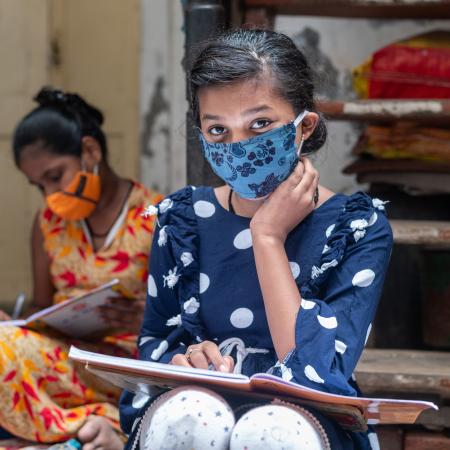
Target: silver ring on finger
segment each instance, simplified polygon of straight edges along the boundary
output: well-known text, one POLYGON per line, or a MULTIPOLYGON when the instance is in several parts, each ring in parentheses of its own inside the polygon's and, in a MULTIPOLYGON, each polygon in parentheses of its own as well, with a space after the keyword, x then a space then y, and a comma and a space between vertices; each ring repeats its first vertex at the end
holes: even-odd
POLYGON ((196 351, 201 351, 200 349, 193 347, 195 348, 189 348, 185 355, 188 362, 191 363, 191 354, 196 351))

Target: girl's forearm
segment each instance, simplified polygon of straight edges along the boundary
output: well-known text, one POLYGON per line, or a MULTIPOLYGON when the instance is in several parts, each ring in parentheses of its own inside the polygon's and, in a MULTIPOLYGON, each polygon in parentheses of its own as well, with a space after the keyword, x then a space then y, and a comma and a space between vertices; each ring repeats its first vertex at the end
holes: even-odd
POLYGON ((288 353, 295 347, 295 331, 296 319, 301 303, 301 297, 297 286, 292 274, 283 241, 272 237, 253 234, 253 248, 259 281, 263 296, 270 332, 279 361, 283 360, 288 353))

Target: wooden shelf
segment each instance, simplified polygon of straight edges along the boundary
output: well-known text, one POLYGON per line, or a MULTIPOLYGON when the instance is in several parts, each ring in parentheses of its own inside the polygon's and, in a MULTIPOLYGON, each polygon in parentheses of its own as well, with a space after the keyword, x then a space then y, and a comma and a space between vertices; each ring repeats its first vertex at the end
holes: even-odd
POLYGON ((441 126, 450 124, 450 100, 436 100, 432 99, 414 100, 365 100, 343 101, 324 101, 316 103, 318 108, 328 119, 337 120, 383 122, 391 123, 399 120, 418 121, 423 124, 441 126))
POLYGON ((417 19, 441 19, 450 18, 450 0, 332 0, 245 0, 245 6, 247 9, 252 8, 270 8, 273 14, 288 14, 316 16, 362 18, 417 19))
POLYGON ((408 220, 389 220, 393 231, 394 241, 397 244, 406 244, 429 245, 437 246, 446 248, 450 248, 450 222, 442 221, 408 220))
POLYGON ((357 381, 365 395, 393 394, 404 393, 414 397, 425 394, 435 395, 446 399, 450 398, 450 352, 378 349, 369 348, 364 351, 358 363, 355 374, 357 381))

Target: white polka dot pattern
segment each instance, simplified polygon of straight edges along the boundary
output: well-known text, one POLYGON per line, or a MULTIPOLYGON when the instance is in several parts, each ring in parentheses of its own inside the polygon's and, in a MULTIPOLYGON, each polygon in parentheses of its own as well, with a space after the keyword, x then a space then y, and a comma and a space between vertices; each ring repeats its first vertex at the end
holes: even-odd
POLYGON ((233 243, 234 247, 240 250, 248 249, 248 248, 252 247, 252 238, 250 229, 245 229, 237 234, 234 239, 233 243))
POLYGON ((317 372, 311 365, 307 365, 304 370, 304 372, 307 378, 314 382, 323 384, 324 382, 324 380, 319 376, 317 372))
POLYGON ((199 278, 199 293, 201 294, 205 292, 208 288, 210 284, 210 280, 208 276, 204 273, 200 273, 199 278))
POLYGON ((169 347, 169 343, 165 340, 163 340, 156 349, 154 349, 151 355, 151 359, 156 361, 167 351, 169 347))
POLYGON ((144 336, 140 339, 139 344, 139 346, 141 346, 150 341, 154 340, 155 338, 151 336, 144 336))
POLYGON ((302 299, 301 303, 301 307, 306 310, 309 310, 313 308, 317 304, 313 301, 302 299))
POLYGON ((333 224, 329 226, 326 231, 325 234, 327 238, 330 237, 330 236, 334 229, 335 228, 335 224, 333 224))
POLYGON ((375 277, 375 273, 370 269, 365 269, 356 273, 353 278, 352 281, 353 286, 360 287, 367 287, 371 285, 375 277))
POLYGON ((242 329, 249 327, 253 323, 254 317, 253 313, 250 309, 246 308, 239 308, 232 312, 230 317, 230 321, 232 325, 236 328, 242 329))
POLYGON ((152 275, 151 274, 148 276, 147 285, 148 295, 152 297, 157 297, 157 287, 154 279, 152 275))
POLYGON ((295 278, 293 279, 297 279, 300 274, 300 268, 299 264, 293 261, 291 262, 289 262, 289 263, 293 277, 295 278))
POLYGON ((372 323, 371 325, 370 323, 366 332, 365 342, 364 345, 366 345, 368 340, 369 339, 372 327, 372 323))
POLYGON ((344 354, 347 348, 347 345, 343 342, 339 340, 335 340, 335 349, 337 353, 344 354))
POLYGON ((332 316, 333 317, 324 317, 320 315, 318 315, 317 318, 322 327, 329 329, 333 329, 337 327, 337 321, 336 317, 332 316))
POLYGON ((214 215, 215 211, 215 205, 210 202, 202 200, 200 200, 193 204, 194 208, 194 211, 197 216, 203 218, 208 218, 214 215))

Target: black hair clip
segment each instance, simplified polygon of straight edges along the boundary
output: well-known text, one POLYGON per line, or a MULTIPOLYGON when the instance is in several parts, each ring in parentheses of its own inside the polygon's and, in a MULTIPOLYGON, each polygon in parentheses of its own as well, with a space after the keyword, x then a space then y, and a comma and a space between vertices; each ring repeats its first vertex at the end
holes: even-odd
POLYGON ((49 86, 44 86, 33 99, 41 106, 53 106, 60 107, 67 104, 67 95, 63 91, 53 88, 49 86))

